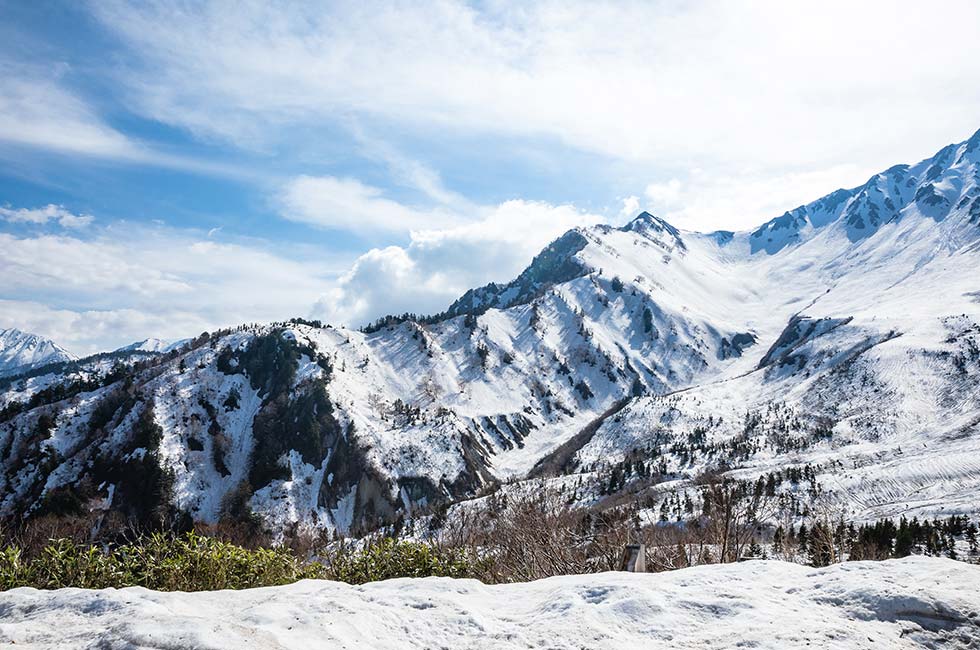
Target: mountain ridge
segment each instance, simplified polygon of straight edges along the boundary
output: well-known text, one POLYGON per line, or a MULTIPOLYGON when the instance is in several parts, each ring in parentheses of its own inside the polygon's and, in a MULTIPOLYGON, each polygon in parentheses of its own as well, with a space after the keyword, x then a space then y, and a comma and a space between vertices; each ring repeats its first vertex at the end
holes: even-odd
POLYGON ((14 328, 0 329, 0 377, 17 374, 45 364, 75 360, 77 357, 49 339, 14 328))
POLYGON ((943 501, 912 498, 934 484, 954 508, 974 507, 965 495, 980 485, 977 463, 980 383, 980 305, 972 272, 978 260, 978 134, 915 165, 893 167, 853 190, 838 190, 750 231, 706 233, 682 231, 645 211, 625 225, 573 229, 552 242, 513 281, 470 290, 437 317, 384 319, 360 332, 301 320, 208 333, 164 354, 142 353, 121 364, 101 362, 19 381, 0 400, 0 449, 7 450, 0 473, 0 517, 31 516, 67 502, 80 511, 121 508, 144 520, 163 509, 212 524, 249 509, 272 531, 304 529, 353 534, 399 519, 413 520, 440 504, 467 501, 487 489, 527 477, 535 466, 594 423, 545 480, 557 486, 576 479, 576 503, 601 503, 615 475, 627 485, 636 480, 636 459, 664 470, 651 498, 668 500, 688 491, 699 473, 718 468, 749 479, 808 462, 838 502, 861 516, 906 512, 937 513, 943 501), (917 450, 923 446, 948 452, 947 461, 917 450), (846 461, 856 466, 849 476, 836 464, 846 461))

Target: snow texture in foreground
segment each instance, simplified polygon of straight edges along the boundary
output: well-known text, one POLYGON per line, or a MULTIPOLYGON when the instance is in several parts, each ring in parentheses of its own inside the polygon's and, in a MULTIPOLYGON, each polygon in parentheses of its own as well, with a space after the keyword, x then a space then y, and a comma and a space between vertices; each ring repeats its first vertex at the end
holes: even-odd
POLYGON ((284 587, 222 592, 160 593, 138 588, 97 591, 70 589, 53 592, 19 589, 0 594, 0 641, 22 647, 175 648, 668 648, 977 648, 980 640, 980 568, 946 559, 914 557, 882 562, 856 562, 819 569, 772 561, 700 567, 659 574, 612 573, 560 577, 524 584, 487 586, 475 581, 440 578, 395 580, 355 587, 326 581, 305 581, 284 587))

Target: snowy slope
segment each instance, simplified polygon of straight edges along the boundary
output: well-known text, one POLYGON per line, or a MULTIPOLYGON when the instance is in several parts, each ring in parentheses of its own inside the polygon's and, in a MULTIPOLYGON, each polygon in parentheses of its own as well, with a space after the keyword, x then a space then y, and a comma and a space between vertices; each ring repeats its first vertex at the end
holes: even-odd
POLYGON ((181 346, 189 341, 189 339, 184 339, 176 341, 170 341, 157 338, 149 338, 141 341, 137 341, 121 348, 116 351, 121 352, 131 351, 146 352, 168 352, 181 346))
POLYGON ((46 364, 74 360, 75 356, 49 339, 11 328, 9 329, 0 329, 0 376, 13 375, 46 364))
POLYGON ((980 229, 979 167, 980 137, 976 137, 915 166, 893 168, 843 198, 835 192, 836 217, 813 218, 828 200, 798 209, 793 235, 782 217, 746 237, 756 252, 741 263, 752 269, 740 273, 767 276, 766 292, 743 299, 740 309, 746 323, 772 309, 770 324, 784 327, 777 336, 769 329, 734 372, 722 372, 713 380, 674 393, 637 399, 604 425, 576 456, 581 466, 619 458, 633 449, 658 448, 680 481, 663 489, 678 489, 704 469, 725 463, 739 467, 738 476, 752 479, 789 466, 811 464, 819 471, 821 484, 856 517, 977 513, 980 476, 980 309, 977 268, 980 229), (693 454, 673 453, 666 448, 687 441, 695 430, 706 435, 693 454), (881 202, 880 215, 891 209, 887 219, 868 219, 863 229, 854 225, 873 199, 881 202), (892 198, 868 190, 892 187, 892 198), (733 458, 734 449, 749 450, 740 458, 733 458), (768 249, 757 247, 762 236, 768 249))
POLYGON ((817 466, 823 486, 860 518, 909 512, 927 515, 978 512, 980 395, 980 133, 915 165, 894 166, 856 189, 838 191, 746 232, 687 233, 646 212, 624 226, 574 229, 550 244, 515 281, 470 290, 441 315, 417 320, 389 319, 363 332, 298 322, 235 328, 200 337, 162 355, 137 351, 125 378, 106 363, 63 391, 77 377, 35 377, 8 386, 0 403, 0 518, 42 512, 52 494, 91 508, 132 509, 131 517, 160 511, 127 499, 151 492, 194 519, 214 523, 247 505, 273 529, 361 531, 437 503, 463 499, 502 479, 525 476, 543 460, 564 454, 559 467, 596 481, 608 465, 636 453, 667 464, 671 478, 661 488, 682 490, 704 469, 724 467, 747 479, 806 462, 817 466), (617 412, 592 429, 586 426, 612 409, 617 412), (156 476, 152 491, 137 479, 156 476), (174 477, 163 484, 154 466, 174 477))
POLYGON ((488 586, 475 581, 440 578, 390 580, 357 587, 325 581, 303 581, 289 586, 223 592, 163 593, 137 588, 97 591, 70 589, 48 592, 22 588, 0 593, 0 642, 35 648, 140 647, 273 648, 597 648, 841 648, 974 648, 980 641, 980 567, 939 558, 911 557, 900 560, 846 563, 819 570, 776 561, 704 566, 657 574, 606 573, 552 578, 530 583, 488 586))

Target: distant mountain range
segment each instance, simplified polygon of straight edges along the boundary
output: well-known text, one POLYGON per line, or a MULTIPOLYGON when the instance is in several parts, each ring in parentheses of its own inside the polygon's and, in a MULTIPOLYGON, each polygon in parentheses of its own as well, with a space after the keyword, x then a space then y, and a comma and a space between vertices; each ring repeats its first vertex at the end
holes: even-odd
MULTIPOLYGON (((0 329, 0 377, 20 375, 47 366, 75 361, 79 358, 48 338, 16 329, 0 329)), ((169 341, 156 338, 149 338, 121 347, 113 353, 104 353, 100 355, 131 352, 167 352, 188 342, 190 338, 176 341, 169 341)))
POLYGON ((572 230, 551 243, 515 281, 472 289, 436 318, 388 318, 364 332, 300 321, 229 329, 171 346, 146 342, 46 372, 34 357, 18 364, 34 371, 0 382, 0 516, 11 517, 66 510, 114 509, 136 519, 170 514, 213 523, 252 511, 273 531, 304 529, 356 533, 439 504, 464 500, 508 477, 576 485, 572 501, 595 503, 655 468, 660 495, 682 494, 707 469, 751 480, 779 475, 776 489, 803 494, 803 486, 783 478, 806 466, 811 488, 856 517, 977 513, 980 504, 980 249, 980 132, 918 164, 895 166, 851 190, 839 190, 746 232, 687 233, 646 212, 620 228, 600 226, 572 230))

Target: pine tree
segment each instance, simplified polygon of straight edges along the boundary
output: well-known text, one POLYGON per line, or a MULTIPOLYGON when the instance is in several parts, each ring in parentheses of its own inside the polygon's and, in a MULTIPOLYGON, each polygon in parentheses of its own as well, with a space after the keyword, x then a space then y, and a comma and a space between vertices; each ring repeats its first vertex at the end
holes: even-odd
POLYGON ((781 554, 783 550, 784 538, 785 534, 782 526, 778 526, 775 531, 773 536, 772 547, 774 553, 781 554))
POLYGON ((966 536, 971 553, 976 554, 978 551, 978 528, 976 524, 970 521, 966 528, 966 536))
POLYGON ((810 533, 808 547, 809 547, 811 563, 815 566, 819 567, 828 566, 833 560, 833 553, 830 543, 832 532, 821 522, 817 522, 810 533))

